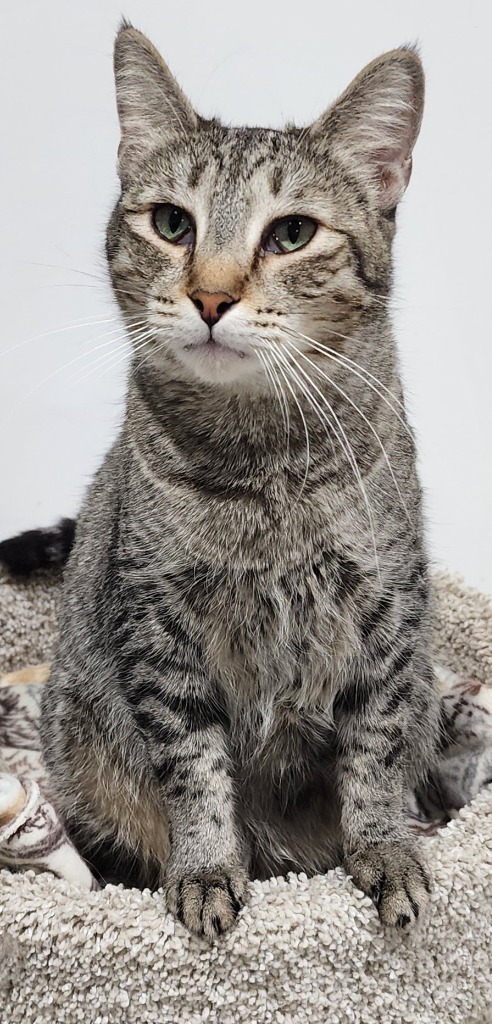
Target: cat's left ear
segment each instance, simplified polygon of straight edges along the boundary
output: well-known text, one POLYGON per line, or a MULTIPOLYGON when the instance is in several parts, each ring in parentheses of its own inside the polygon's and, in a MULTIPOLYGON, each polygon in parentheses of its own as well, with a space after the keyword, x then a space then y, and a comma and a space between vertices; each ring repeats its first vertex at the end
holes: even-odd
POLYGON ((422 118, 424 99, 424 72, 418 55, 413 48, 402 48, 382 55, 363 70, 342 95, 311 127, 310 134, 318 143, 362 175, 368 187, 375 195, 377 205, 383 211, 394 209, 404 193, 410 179, 412 164, 412 151, 418 136, 422 118))

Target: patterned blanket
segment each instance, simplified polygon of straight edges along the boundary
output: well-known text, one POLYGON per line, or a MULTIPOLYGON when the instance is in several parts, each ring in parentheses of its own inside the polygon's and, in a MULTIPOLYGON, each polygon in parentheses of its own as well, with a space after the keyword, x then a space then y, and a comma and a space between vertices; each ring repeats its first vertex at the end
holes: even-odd
MULTIPOLYGON (((50 801, 49 787, 40 752, 39 723, 41 688, 49 673, 49 666, 42 665, 0 677, 0 865, 15 870, 49 871, 87 890, 99 888, 98 883, 67 837, 50 801)), ((436 678, 451 736, 436 773, 425 792, 407 794, 407 816, 413 832, 431 834, 443 827, 457 814, 458 809, 473 799, 484 784, 492 780, 492 688, 475 679, 465 678, 436 665, 436 678)))

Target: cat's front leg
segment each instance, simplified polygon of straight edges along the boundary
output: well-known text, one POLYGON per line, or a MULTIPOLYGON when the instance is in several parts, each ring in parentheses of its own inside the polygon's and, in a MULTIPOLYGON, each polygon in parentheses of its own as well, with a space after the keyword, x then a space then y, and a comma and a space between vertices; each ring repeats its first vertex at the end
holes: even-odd
POLYGON ((426 739, 430 755, 434 742, 432 705, 432 694, 426 695, 427 683, 416 680, 411 657, 403 667, 401 657, 386 676, 347 686, 338 696, 335 703, 339 749, 338 762, 338 782, 341 805, 341 825, 345 865, 355 884, 373 899, 384 924, 407 929, 418 919, 428 902, 430 890, 429 876, 406 826, 403 811, 404 792, 412 775, 411 766, 422 757, 426 739))
MULTIPOLYGON (((246 868, 248 857, 236 824, 233 787, 225 739, 221 725, 212 725, 202 729, 190 723, 190 727, 180 741, 179 750, 170 755, 171 761, 165 786, 170 824, 170 856, 166 871, 166 891, 169 908, 180 921, 193 932, 212 941, 232 926, 246 899, 248 876, 246 868)), ((167 759, 158 767, 168 773, 167 759)))
POLYGON ((246 898, 248 876, 246 868, 249 857, 237 826, 231 767, 227 747, 227 717, 218 691, 204 677, 184 675, 166 681, 158 686, 152 684, 150 701, 145 699, 145 687, 140 693, 142 698, 134 711, 137 723, 145 728, 146 740, 155 774, 162 788, 169 820, 170 854, 166 869, 166 889, 169 908, 179 920, 195 934, 213 940, 232 926, 246 898))

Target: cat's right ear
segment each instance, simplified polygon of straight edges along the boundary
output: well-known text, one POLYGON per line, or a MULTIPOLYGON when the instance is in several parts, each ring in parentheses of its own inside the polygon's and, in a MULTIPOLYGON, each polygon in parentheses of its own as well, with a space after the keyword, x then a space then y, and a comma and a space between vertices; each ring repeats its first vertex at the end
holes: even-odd
POLYGON ((181 135, 191 133, 197 127, 197 116, 158 52, 149 40, 127 22, 123 22, 116 38, 114 52, 114 66, 117 106, 121 130, 121 139, 118 152, 120 178, 125 180, 141 167, 145 157, 160 146, 169 135, 181 135))

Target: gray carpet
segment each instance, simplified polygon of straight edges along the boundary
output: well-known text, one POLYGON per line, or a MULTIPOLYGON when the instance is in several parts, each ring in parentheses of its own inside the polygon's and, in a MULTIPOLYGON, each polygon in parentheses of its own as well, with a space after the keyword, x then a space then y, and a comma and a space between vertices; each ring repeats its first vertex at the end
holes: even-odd
MULTIPOLYGON (((492 789, 490 785, 445 828, 418 840, 431 866, 435 882, 431 914, 411 935, 384 933, 370 900, 355 890, 341 869, 307 880, 303 875, 252 883, 252 898, 232 932, 212 948, 193 938, 167 914, 163 894, 112 887, 86 894, 49 874, 0 872, 0 1024, 75 1024, 78 1020, 90 1024, 241 1024, 426 1024, 485 1024, 491 1020, 492 886, 492 789)), ((492 608, 488 599, 447 576, 436 577, 436 659, 455 671, 485 683, 492 682, 492 608)), ((0 673, 49 659, 55 628, 54 611, 55 583, 47 577, 31 584, 16 584, 0 578, 0 673)))

